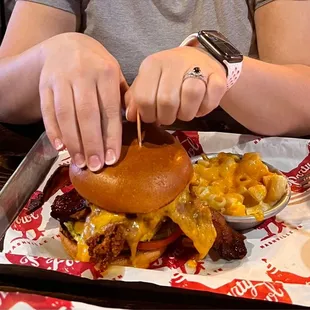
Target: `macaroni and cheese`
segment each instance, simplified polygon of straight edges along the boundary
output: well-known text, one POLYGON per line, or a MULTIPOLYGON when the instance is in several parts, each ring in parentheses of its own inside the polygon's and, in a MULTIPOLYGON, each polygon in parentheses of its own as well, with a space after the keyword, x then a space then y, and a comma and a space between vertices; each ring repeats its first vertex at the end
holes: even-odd
POLYGON ((243 216, 252 215, 258 220, 264 220, 264 212, 272 208, 282 197, 286 193, 287 187, 287 181, 285 177, 276 173, 269 171, 268 167, 263 163, 258 153, 247 153, 240 157, 234 154, 220 153, 215 157, 209 159, 206 155, 194 165, 195 177, 196 179, 192 187, 193 193, 203 201, 207 202, 209 206, 219 211, 224 215, 237 216, 243 216))

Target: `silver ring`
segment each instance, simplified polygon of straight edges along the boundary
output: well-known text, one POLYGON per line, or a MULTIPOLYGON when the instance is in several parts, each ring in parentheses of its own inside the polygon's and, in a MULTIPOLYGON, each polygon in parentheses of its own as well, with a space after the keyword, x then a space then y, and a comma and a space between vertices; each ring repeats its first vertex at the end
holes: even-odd
POLYGON ((190 78, 194 78, 202 80, 206 85, 206 80, 204 75, 202 73, 200 68, 198 67, 194 67, 194 68, 190 70, 187 72, 186 73, 183 78, 183 83, 186 79, 190 78))

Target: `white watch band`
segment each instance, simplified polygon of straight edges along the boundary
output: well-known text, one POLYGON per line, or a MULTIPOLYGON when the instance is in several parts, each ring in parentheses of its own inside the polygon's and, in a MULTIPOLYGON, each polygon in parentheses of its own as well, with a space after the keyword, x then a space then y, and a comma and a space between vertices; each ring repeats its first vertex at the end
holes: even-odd
POLYGON ((227 90, 228 90, 236 83, 240 76, 242 68, 242 62, 236 63, 228 63, 225 59, 223 62, 225 65, 227 69, 227 90))
MULTIPOLYGON (((225 60, 224 59, 223 64, 227 70, 227 90, 228 90, 236 83, 240 76, 242 68, 242 62, 236 63, 230 63, 225 60)), ((195 46, 200 45, 200 44, 197 38, 198 34, 199 33, 194 33, 190 35, 179 45, 180 47, 185 46, 195 46)), ((212 57, 212 58, 216 59, 213 57, 212 57)))

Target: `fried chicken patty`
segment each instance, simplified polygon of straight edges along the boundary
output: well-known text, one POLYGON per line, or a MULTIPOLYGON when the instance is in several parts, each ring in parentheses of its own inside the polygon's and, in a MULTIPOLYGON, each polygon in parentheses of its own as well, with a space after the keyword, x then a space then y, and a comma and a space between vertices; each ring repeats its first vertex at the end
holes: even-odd
MULTIPOLYGON (((121 223, 107 225, 103 232, 100 235, 99 233, 89 238, 86 242, 90 259, 93 262, 100 265, 100 269, 105 270, 108 265, 127 247, 124 235, 124 228, 121 223)), ((213 245, 212 249, 216 251, 221 258, 228 260, 243 258, 247 252, 244 242, 245 237, 241 234, 230 227, 220 213, 211 208, 212 220, 217 233, 216 239, 213 245)), ((73 189, 73 190, 60 196, 57 196, 52 206, 52 211, 51 215, 58 220, 60 220, 63 234, 76 243, 75 239, 69 231, 66 225, 68 221, 85 221, 86 217, 90 213, 90 209, 84 199, 73 189)))

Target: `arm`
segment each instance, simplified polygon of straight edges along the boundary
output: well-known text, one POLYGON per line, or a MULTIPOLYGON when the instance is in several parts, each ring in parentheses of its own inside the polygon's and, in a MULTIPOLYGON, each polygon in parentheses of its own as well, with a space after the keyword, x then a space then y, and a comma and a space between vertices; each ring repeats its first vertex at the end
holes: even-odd
POLYGON ((121 110, 121 92, 128 87, 116 59, 98 41, 84 34, 74 33, 77 23, 75 15, 79 15, 79 0, 64 0, 58 2, 63 4, 65 8, 76 7, 72 14, 46 6, 27 2, 18 2, 12 16, 4 42, 0 49, 0 122, 23 123, 32 122, 42 118, 45 126, 46 133, 54 147, 59 150, 66 146, 74 163, 80 167, 88 166, 92 171, 100 170, 104 164, 111 165, 117 161, 120 155, 122 131, 121 110))
POLYGON ((255 15, 255 21, 259 53, 261 61, 256 60, 245 57, 241 77, 231 90, 227 92, 221 102, 221 106, 232 116, 243 125, 254 132, 264 135, 294 135, 298 136, 310 134, 310 38, 309 34, 310 24, 310 1, 292 1, 278 0, 259 8, 255 15))
POLYGON ((60 33, 75 31, 77 25, 75 15, 43 5, 29 2, 18 1, 15 7, 9 23, 5 37, 0 48, 0 122, 25 123, 36 121, 41 118, 39 99, 39 79, 42 66, 39 61, 40 57, 40 43, 60 33))

